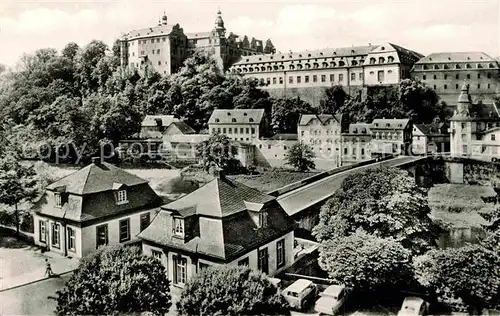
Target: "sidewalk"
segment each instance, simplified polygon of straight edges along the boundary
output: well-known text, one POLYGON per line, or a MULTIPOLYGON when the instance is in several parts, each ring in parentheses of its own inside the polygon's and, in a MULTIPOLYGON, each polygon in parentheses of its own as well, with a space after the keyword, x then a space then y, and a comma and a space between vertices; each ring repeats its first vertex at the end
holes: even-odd
POLYGON ((79 260, 66 258, 58 254, 47 252, 42 254, 39 250, 35 250, 30 247, 18 249, 0 249, 0 291, 4 291, 8 289, 46 279, 45 272, 46 271, 45 258, 49 259, 53 273, 58 275, 73 271, 78 266, 79 260))

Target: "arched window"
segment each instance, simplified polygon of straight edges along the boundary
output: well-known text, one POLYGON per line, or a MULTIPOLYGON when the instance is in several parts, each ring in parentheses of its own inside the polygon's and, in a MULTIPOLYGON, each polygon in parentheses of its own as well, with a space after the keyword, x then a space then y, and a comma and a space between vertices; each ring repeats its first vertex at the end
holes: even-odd
POLYGON ((477 68, 483 68, 481 64, 477 64, 477 68))
POLYGON ((439 69, 439 66, 438 65, 434 65, 434 69, 437 70, 439 69))
POLYGON ((232 118, 232 122, 235 123, 236 123, 236 119, 234 118, 232 118))
POLYGON ((303 68, 304 67, 300 64, 298 64, 297 67, 298 70, 302 70, 303 68))
POLYGON ((280 68, 280 70, 284 70, 285 67, 282 65, 278 68, 280 68))
POLYGON ((314 63, 313 65, 314 69, 315 69, 319 68, 319 64, 318 63, 314 63))
POLYGON ((279 69, 278 66, 273 66, 273 70, 278 70, 279 69))
POLYGON ((428 66, 427 65, 423 65, 423 69, 426 70, 428 69, 428 66))
POLYGON ((216 124, 217 123, 220 121, 217 117, 215 120, 216 124))
POLYGON ((351 65, 356 66, 358 64, 357 61, 353 60, 351 63, 351 65))
POLYGON ((330 61, 330 67, 336 67, 336 63, 332 61, 331 63, 330 61))
POLYGON ((472 68, 470 64, 466 64, 466 68, 468 69, 472 68))
POLYGON ((370 64, 375 64, 376 63, 376 59, 372 57, 371 59, 370 57, 370 64))
POLYGON ((266 69, 263 65, 261 68, 261 71, 265 71, 266 69))
POLYGON ((489 68, 494 68, 494 66, 491 62, 489 65, 489 68))
POLYGON ((254 119, 253 118, 249 118, 249 122, 254 122, 254 119))
POLYGON ((345 62, 343 61, 339 61, 339 65, 340 67, 345 66, 345 62))
POLYGON ((385 63, 385 58, 383 57, 379 57, 379 64, 385 63))
POLYGON ((295 68, 295 66, 293 65, 289 65, 289 69, 292 70, 296 69, 295 68))
POLYGON ((267 69, 268 71, 272 71, 272 67, 270 66, 268 66, 267 69))
POLYGON ((253 72, 253 68, 251 67, 247 70, 249 70, 249 72, 253 72))
POLYGON ((456 64, 455 67, 455 69, 460 69, 461 68, 459 64, 456 64))
POLYGON ((394 61, 394 57, 390 56, 388 58, 388 63, 393 63, 394 61))
POLYGON ((328 63, 327 62, 323 62, 322 64, 323 68, 327 68, 328 67, 328 63))
POLYGON ((247 72, 247 68, 243 68, 243 72, 247 72))
POLYGON ((306 69, 310 69, 311 68, 310 64, 306 63, 305 65, 306 69))

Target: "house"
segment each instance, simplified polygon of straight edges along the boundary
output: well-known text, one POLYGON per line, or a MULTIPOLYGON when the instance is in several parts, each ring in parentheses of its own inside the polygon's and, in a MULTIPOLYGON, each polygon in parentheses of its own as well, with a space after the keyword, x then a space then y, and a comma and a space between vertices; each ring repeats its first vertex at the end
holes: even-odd
POLYGON ((347 116, 327 114, 302 114, 298 124, 298 133, 299 141, 305 144, 310 145, 317 158, 329 160, 333 162, 331 168, 340 166, 341 162, 341 156, 340 152, 341 144, 341 132, 347 127, 346 122, 347 116))
POLYGON ((91 252, 101 245, 116 244, 126 244, 138 242, 137 234, 148 226, 151 219, 155 217, 163 200, 155 193, 146 180, 142 179, 106 162, 101 162, 99 158, 94 158, 91 164, 47 186, 46 192, 35 208, 34 225, 34 234, 35 244, 62 255, 81 258, 91 252))
POLYGON ((451 155, 470 155, 478 157, 491 158, 496 158, 500 157, 500 106, 494 103, 488 104, 479 103, 473 104, 469 91, 469 84, 463 84, 457 103, 457 108, 454 112, 454 114, 450 119, 450 151, 451 155))
POLYGON ((253 143, 263 135, 267 126, 264 109, 235 109, 229 110, 215 109, 212 114, 208 122, 209 132, 212 135, 217 133, 225 135, 233 140, 242 142, 253 143))
POLYGON ((214 180, 195 191, 162 207, 160 211, 149 226, 139 234, 145 254, 159 258, 165 266, 170 280, 177 286, 182 286, 201 269, 211 265, 247 265, 273 276, 290 266, 293 261, 294 235, 294 222, 277 202, 276 198, 226 178, 220 172, 214 180))
POLYGON ((371 155, 370 144, 372 137, 370 128, 372 124, 362 123, 357 123, 353 124, 350 124, 348 130, 341 134, 341 145, 342 143, 341 161, 342 165, 347 165, 361 162, 367 160, 371 159, 371 155))
POLYGON ((447 124, 443 123, 437 124, 416 124, 413 126, 412 139, 411 154, 422 155, 430 153, 445 152, 449 152, 450 148, 450 136, 448 132, 448 128, 447 124))
POLYGON ((165 135, 178 135, 195 134, 195 130, 185 123, 172 115, 146 115, 146 116, 141 124, 141 131, 138 138, 161 138, 165 135))
POLYGON ((404 155, 408 154, 409 147, 412 141, 412 125, 410 119, 386 119, 374 119, 370 127, 372 135, 371 148, 372 157, 377 156, 382 156, 388 154, 397 155, 399 154, 404 155))

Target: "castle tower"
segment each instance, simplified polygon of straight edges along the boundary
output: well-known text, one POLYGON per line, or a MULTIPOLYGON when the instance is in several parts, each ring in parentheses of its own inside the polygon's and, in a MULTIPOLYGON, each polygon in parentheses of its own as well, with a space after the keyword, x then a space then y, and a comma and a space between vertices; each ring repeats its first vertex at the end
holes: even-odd
POLYGON ((161 19, 161 25, 167 25, 167 17, 165 12, 165 10, 161 19))
POLYGON ((463 87, 462 85, 461 93, 458 99, 457 104, 457 108, 456 112, 457 116, 468 117, 470 116, 470 108, 472 104, 472 101, 471 97, 469 93, 469 86, 468 84, 464 82, 463 87))
POLYGON ((215 22, 215 26, 214 30, 216 34, 220 37, 225 37, 225 31, 224 22, 222 18, 220 8, 217 13, 217 17, 215 22))

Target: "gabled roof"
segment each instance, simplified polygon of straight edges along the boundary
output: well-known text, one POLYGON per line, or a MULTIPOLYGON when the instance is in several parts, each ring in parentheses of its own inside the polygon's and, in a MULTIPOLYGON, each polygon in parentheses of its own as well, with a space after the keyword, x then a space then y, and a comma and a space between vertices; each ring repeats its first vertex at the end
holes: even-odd
POLYGON ((178 23, 177 25, 157 25, 157 26, 133 30, 129 32, 123 36, 125 39, 130 40, 134 38, 143 37, 149 37, 161 35, 169 35, 175 27, 179 28, 179 27, 178 23))
POLYGON ((146 127, 153 127, 158 126, 157 121, 161 122, 162 126, 166 128, 171 124, 174 122, 180 122, 180 120, 172 115, 146 115, 146 116, 143 121, 142 120, 141 126, 146 127))
POLYGON ((177 211, 181 215, 192 215, 196 214, 217 217, 225 217, 248 209, 245 202, 264 204, 275 199, 275 197, 266 194, 235 181, 230 180, 224 177, 219 177, 211 181, 197 190, 185 196, 162 207, 163 209, 177 211))
POLYGON ((207 124, 260 124, 264 116, 264 109, 233 109, 231 110, 215 109, 212 114, 207 124))
POLYGON ((302 114, 299 121, 299 126, 309 125, 310 121, 314 119, 318 119, 322 125, 326 125, 329 121, 333 119, 339 123, 341 123, 342 114, 335 115, 329 114, 302 114))
POLYGON ((353 134, 366 135, 370 135, 370 132, 371 124, 365 123, 351 123, 353 124, 349 124, 349 128, 348 132, 342 134, 353 134))
POLYGON ((209 38, 211 36, 212 32, 198 32, 196 33, 188 33, 184 34, 186 35, 188 39, 196 39, 209 38))
POLYGON ((414 127, 415 128, 419 130, 422 134, 426 136, 433 135, 443 134, 441 128, 442 128, 442 124, 437 125, 435 124, 415 124, 414 127))
POLYGON ((398 55, 407 55, 417 60, 425 56, 417 52, 410 50, 398 45, 392 43, 388 43, 395 48, 398 53, 398 55))
POLYGON ((147 183, 149 182, 129 173, 111 164, 104 162, 100 163, 93 163, 57 181, 47 186, 47 190, 55 190, 59 187, 65 187, 65 192, 80 195, 95 193, 113 190, 113 187, 118 183, 127 186, 133 186, 147 183))
POLYGON ((420 59, 416 64, 424 64, 445 63, 468 62, 494 62, 496 67, 497 61, 493 58, 483 52, 441 52, 439 53, 433 53, 426 56, 420 59))
POLYGON ((406 128, 410 121, 409 119, 374 119, 371 125, 371 130, 378 129, 394 129, 398 130, 406 128))
POLYGON ((195 130, 185 123, 186 122, 180 121, 173 121, 167 128, 167 129, 171 126, 175 126, 179 129, 182 134, 195 134, 195 130))

